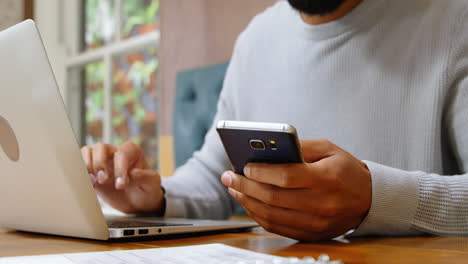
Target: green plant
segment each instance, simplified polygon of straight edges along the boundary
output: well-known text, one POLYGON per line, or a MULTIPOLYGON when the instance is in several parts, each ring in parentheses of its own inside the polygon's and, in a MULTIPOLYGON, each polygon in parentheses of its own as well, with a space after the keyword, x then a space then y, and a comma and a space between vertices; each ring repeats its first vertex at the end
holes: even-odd
POLYGON ((104 16, 101 12, 102 10, 99 5, 104 5, 109 8, 111 19, 113 19, 115 13, 112 0, 86 0, 85 5, 85 40, 88 49, 96 48, 102 46, 104 41, 104 37, 102 34, 103 21, 102 20, 104 16))
POLYGON ((95 122, 99 112, 101 112, 103 108, 104 100, 104 92, 102 87, 104 78, 104 67, 105 67, 103 62, 99 62, 95 63, 89 64, 85 67, 86 93, 86 101, 90 101, 87 105, 86 114, 86 124, 89 125, 94 122, 95 122))
POLYGON ((152 0, 147 8, 144 7, 146 1, 142 0, 136 0, 132 1, 124 1, 123 4, 124 19, 127 19, 123 29, 124 36, 129 36, 130 32, 136 25, 140 25, 151 24, 156 20, 159 9, 159 0, 152 0))

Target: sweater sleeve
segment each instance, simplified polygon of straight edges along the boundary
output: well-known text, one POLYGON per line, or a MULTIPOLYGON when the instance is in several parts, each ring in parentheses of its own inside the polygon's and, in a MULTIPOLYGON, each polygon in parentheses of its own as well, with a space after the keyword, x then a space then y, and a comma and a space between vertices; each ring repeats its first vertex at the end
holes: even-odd
POLYGON ((243 34, 241 34, 236 43, 232 58, 229 64, 217 107, 217 112, 212 125, 205 137, 203 147, 198 151, 182 166, 178 168, 173 176, 162 180, 162 185, 166 191, 166 206, 165 217, 175 217, 217 219, 229 218, 238 203, 229 195, 226 188, 221 182, 220 178, 222 173, 231 168, 229 160, 216 130, 216 123, 220 120, 230 120, 235 119, 234 109, 232 105, 235 98, 234 94, 237 86, 239 75, 240 59, 239 44, 243 34))
POLYGON ((388 167, 368 161, 366 161, 372 176, 372 186, 373 190, 371 207, 366 217, 353 235, 366 235, 370 234, 385 235, 404 235, 422 233, 427 233, 439 235, 468 235, 468 96, 468 33, 463 31, 468 23, 466 14, 461 20, 459 33, 452 43, 452 50, 449 59, 447 74, 447 84, 450 88, 447 99, 442 126, 448 137, 449 146, 458 165, 461 175, 443 175, 421 172, 410 172, 388 167))
POLYGON ((367 216, 353 234, 353 236, 366 235, 414 235, 424 233, 428 233, 440 235, 468 235, 468 174, 450 176, 426 173, 419 171, 409 172, 374 163, 369 161, 365 161, 372 175, 372 204, 367 216))

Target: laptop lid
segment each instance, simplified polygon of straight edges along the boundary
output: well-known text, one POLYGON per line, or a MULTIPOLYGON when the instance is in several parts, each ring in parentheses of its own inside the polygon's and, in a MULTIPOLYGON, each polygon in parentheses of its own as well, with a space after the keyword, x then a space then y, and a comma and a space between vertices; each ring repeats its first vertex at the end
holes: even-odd
POLYGON ((71 126, 41 39, 35 24, 31 19, 0 32, 0 182, 0 225, 13 229, 68 236, 76 236, 94 239, 108 239, 109 232, 90 180, 71 126))

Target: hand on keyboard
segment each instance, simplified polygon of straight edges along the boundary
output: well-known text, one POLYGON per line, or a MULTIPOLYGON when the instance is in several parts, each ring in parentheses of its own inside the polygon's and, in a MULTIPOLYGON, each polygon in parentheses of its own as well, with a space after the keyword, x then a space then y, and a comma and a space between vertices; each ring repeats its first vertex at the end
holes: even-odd
POLYGON ((83 158, 86 164, 88 170, 89 176, 98 195, 111 206, 125 213, 139 213, 156 212, 161 209, 164 203, 164 194, 161 185, 161 180, 159 174, 150 168, 144 158, 144 152, 140 147, 129 141, 119 146, 115 146, 102 143, 98 143, 91 147, 86 146, 81 149, 83 158))

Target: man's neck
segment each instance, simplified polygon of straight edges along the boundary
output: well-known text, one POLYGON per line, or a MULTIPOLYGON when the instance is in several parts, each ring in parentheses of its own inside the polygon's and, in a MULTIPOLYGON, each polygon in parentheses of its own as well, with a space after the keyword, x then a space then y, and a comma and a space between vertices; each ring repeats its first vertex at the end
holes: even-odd
POLYGON ((344 16, 350 12, 364 0, 348 0, 342 4, 339 8, 331 13, 324 15, 309 15, 301 12, 301 17, 305 23, 313 25, 315 25, 327 23, 338 19, 344 16))

